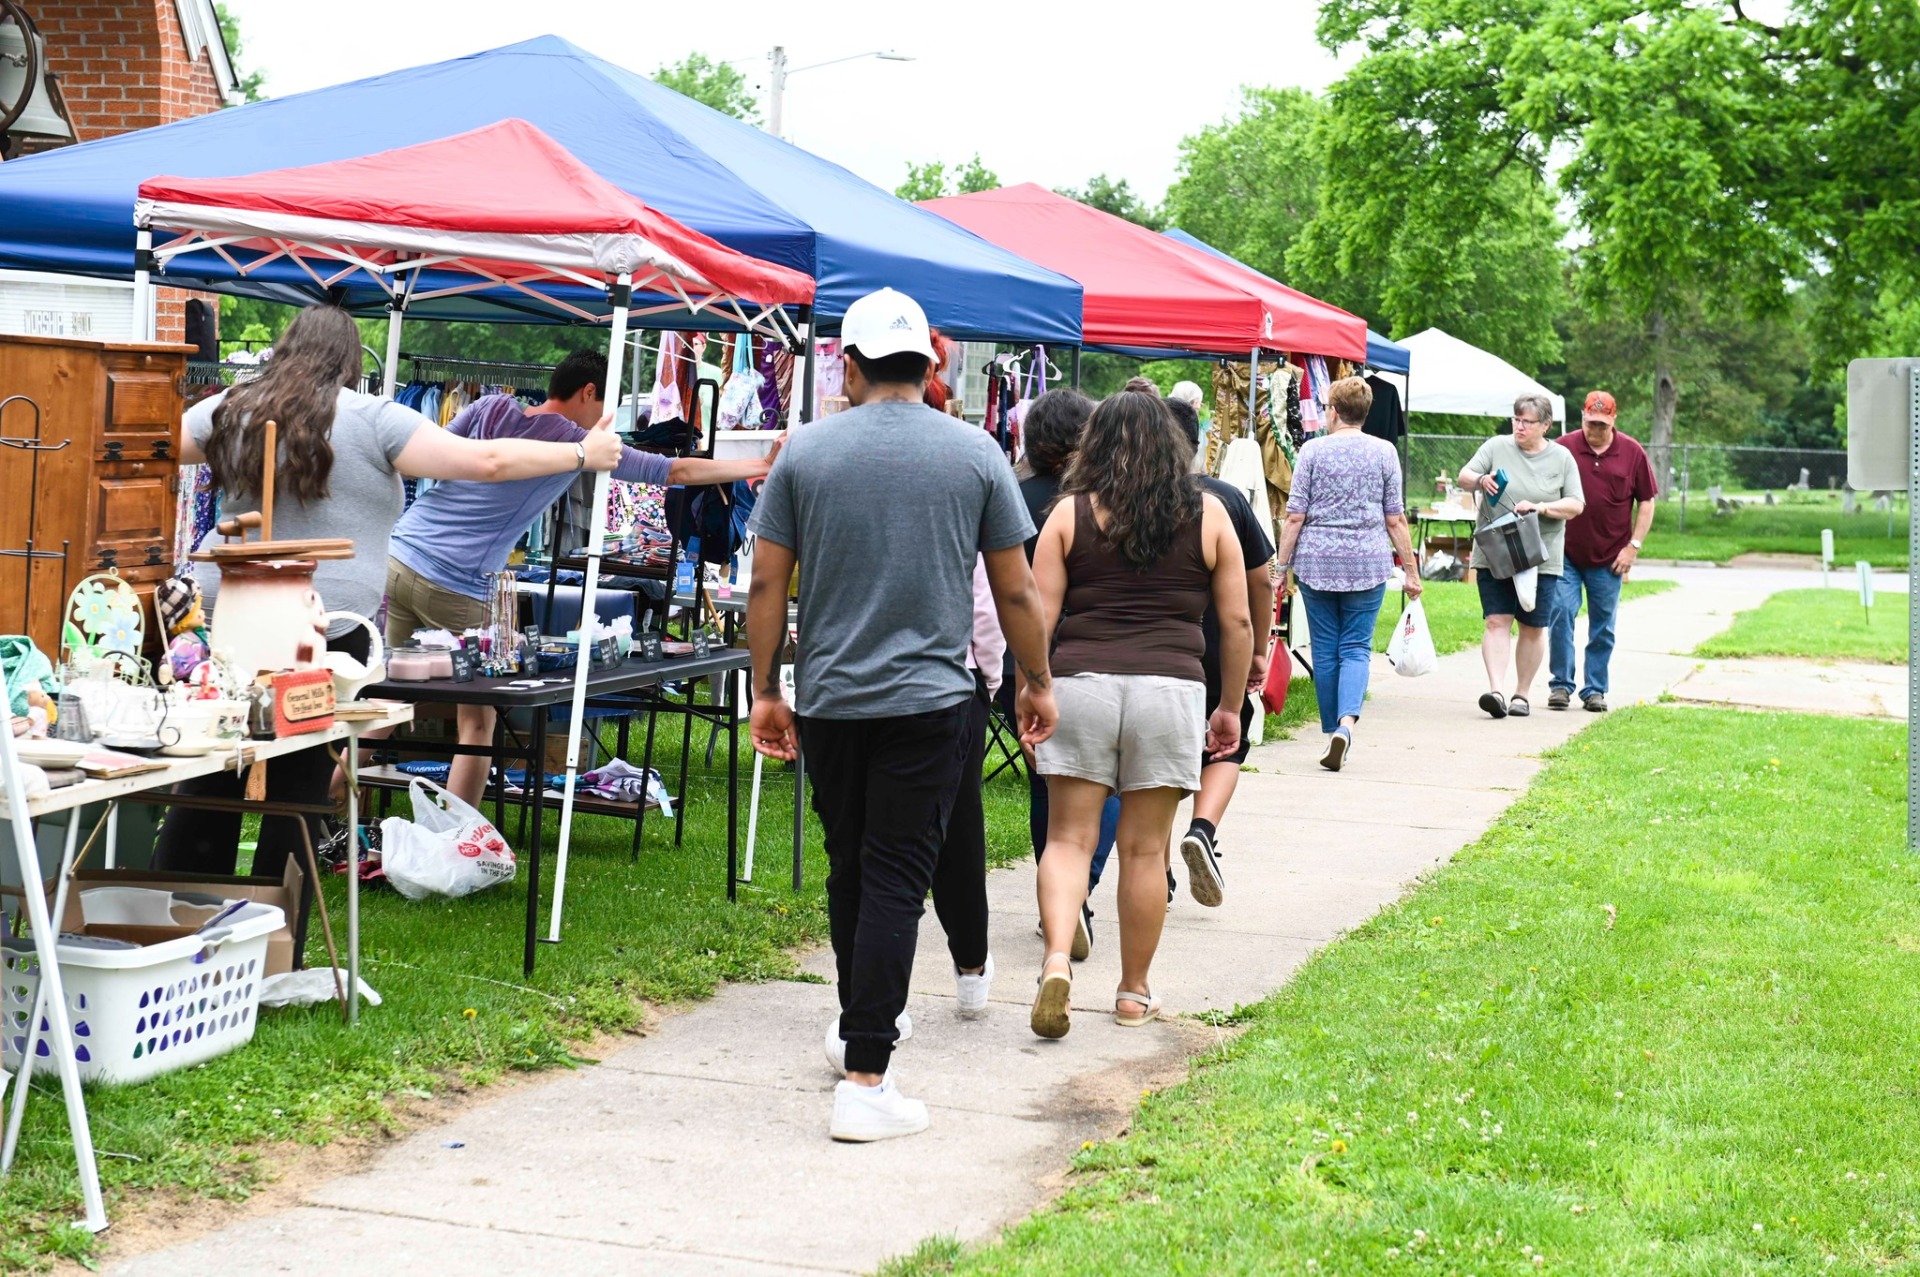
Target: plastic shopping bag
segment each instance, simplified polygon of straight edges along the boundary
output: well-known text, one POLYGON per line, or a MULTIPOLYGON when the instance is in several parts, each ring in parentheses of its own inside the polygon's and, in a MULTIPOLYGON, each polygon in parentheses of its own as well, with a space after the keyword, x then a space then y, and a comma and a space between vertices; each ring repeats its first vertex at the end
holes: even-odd
POLYGON ((1519 606, 1522 611, 1532 612, 1535 608, 1538 590, 1538 567, 1528 567, 1516 573, 1512 579, 1519 606))
POLYGON ((483 815, 436 784, 417 777, 408 783, 414 818, 389 817, 381 822, 383 867, 388 881, 405 897, 418 900, 432 894, 457 898, 515 878, 515 857, 502 836, 483 815))
POLYGON ((1397 623, 1388 645, 1386 655, 1398 674, 1408 677, 1418 677, 1432 672, 1437 662, 1437 656, 1421 603, 1416 600, 1408 603, 1397 623))

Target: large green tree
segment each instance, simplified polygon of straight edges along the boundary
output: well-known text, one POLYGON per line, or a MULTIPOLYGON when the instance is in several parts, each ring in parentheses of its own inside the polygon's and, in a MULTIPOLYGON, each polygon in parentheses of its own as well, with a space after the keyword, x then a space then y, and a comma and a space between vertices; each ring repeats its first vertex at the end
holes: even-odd
POLYGON ((1149 204, 1123 179, 1116 180, 1103 173, 1092 177, 1083 188, 1063 187, 1057 193, 1155 231, 1165 230, 1168 224, 1164 210, 1149 204))
POLYGON ((656 82, 728 115, 755 124, 760 120, 758 96, 748 83, 745 73, 730 63, 712 61, 703 53, 693 52, 677 63, 662 65, 651 76, 656 82))
POLYGON ((1303 89, 1244 89, 1240 114, 1186 137, 1181 143, 1178 176, 1166 195, 1165 214, 1169 222, 1261 272, 1285 281, 1288 252, 1317 209, 1324 166, 1317 133, 1325 108, 1320 100, 1303 89))
POLYGON ((1445 287, 1487 229, 1511 218, 1516 180, 1563 199, 1581 244, 1580 305, 1634 326, 1644 349, 1651 443, 1664 451, 1680 414, 1684 329, 1692 312, 1739 307, 1761 315, 1785 306, 1790 281, 1844 266, 1835 313, 1858 315, 1860 290, 1911 295, 1916 217, 1914 102, 1920 26, 1911 0, 1795 0, 1788 24, 1773 27, 1747 18, 1736 0, 1359 0, 1323 8, 1319 34, 1329 47, 1363 44, 1367 54, 1333 90, 1327 124, 1326 198, 1303 257, 1394 249, 1390 289, 1445 287))
POLYGON ((894 191, 899 198, 912 202, 996 189, 1002 185, 998 176, 984 164, 979 154, 975 153, 967 162, 953 166, 951 172, 945 162, 937 161, 908 165, 908 176, 894 191))
POLYGON ((257 70, 247 71, 243 65, 243 46, 238 20, 224 3, 216 3, 215 11, 220 30, 236 80, 235 88, 244 102, 256 102, 264 99, 265 74, 257 70))

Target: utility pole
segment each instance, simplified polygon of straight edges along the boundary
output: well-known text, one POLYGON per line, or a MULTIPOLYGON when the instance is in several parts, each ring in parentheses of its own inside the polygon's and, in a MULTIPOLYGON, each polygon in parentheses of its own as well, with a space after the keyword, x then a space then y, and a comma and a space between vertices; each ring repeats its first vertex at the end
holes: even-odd
POLYGON ((787 55, 784 46, 775 46, 769 55, 771 66, 768 131, 777 137, 781 135, 783 120, 783 103, 788 65, 787 55))

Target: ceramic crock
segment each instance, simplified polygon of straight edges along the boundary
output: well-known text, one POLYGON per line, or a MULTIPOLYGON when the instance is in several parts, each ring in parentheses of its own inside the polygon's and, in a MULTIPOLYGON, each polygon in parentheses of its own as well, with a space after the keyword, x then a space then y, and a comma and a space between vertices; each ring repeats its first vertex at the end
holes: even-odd
POLYGON ((214 610, 208 646, 229 661, 233 669, 250 673, 317 666, 326 646, 323 606, 312 581, 316 564, 309 560, 262 560, 221 564, 221 584, 214 610))

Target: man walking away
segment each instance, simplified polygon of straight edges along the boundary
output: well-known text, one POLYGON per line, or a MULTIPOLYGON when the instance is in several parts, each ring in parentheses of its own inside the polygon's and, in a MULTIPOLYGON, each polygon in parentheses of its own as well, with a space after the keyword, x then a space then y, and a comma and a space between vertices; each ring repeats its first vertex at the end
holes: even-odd
POLYGON ((1576 687, 1575 621, 1584 595, 1588 618, 1584 683, 1579 684, 1579 699, 1586 711, 1606 712, 1610 655, 1615 644, 1615 622, 1622 584, 1632 568, 1653 524, 1658 486, 1648 455, 1638 442, 1615 428, 1617 408, 1612 394, 1594 390, 1585 401, 1581 431, 1561 436, 1556 442, 1573 454, 1586 494, 1585 510, 1566 524, 1564 570, 1554 604, 1550 634, 1550 709, 1567 710, 1576 687))
POLYGON ((1056 720, 1041 609, 1022 544, 1033 531, 1010 469, 988 435, 921 402, 935 359, 922 307, 898 291, 883 289, 849 306, 843 325, 849 410, 795 430, 758 499, 749 527, 757 538, 747 617, 755 684, 752 731, 755 748, 767 756, 793 760, 802 746, 829 859, 828 904, 841 1013, 827 1040, 846 1077, 836 1088, 830 1134, 837 1140, 863 1142, 913 1134, 929 1124, 925 1104, 902 1095, 888 1071, 913 967, 917 933, 968 754, 970 709, 977 685, 966 661, 973 628, 973 572, 982 555, 1000 624, 1025 680, 1017 707, 1022 739, 1034 745, 1050 737, 1056 720), (785 702, 778 674, 785 639, 788 584, 799 568, 798 707, 785 702))
MULTIPOLYGON (((1189 870, 1189 888, 1198 903, 1216 907, 1223 901, 1224 883, 1216 842, 1218 828, 1237 788, 1238 776, 1250 750, 1249 735, 1254 711, 1250 697, 1242 701, 1240 741, 1235 751, 1224 758, 1202 757, 1201 790, 1195 795, 1191 824, 1179 847, 1189 870)), ((1246 564, 1250 614, 1253 621, 1253 654, 1248 687, 1264 685, 1274 610, 1274 586, 1270 569, 1275 547, 1244 494, 1230 483, 1204 475, 1199 478, 1205 491, 1222 500, 1246 564)), ((1203 661, 1208 707, 1219 701, 1221 684, 1219 620, 1214 608, 1209 604, 1202 623, 1205 646, 1203 661)), ((1197 411, 1185 400, 1171 397, 1165 402, 1198 456, 1200 433, 1197 411)))

